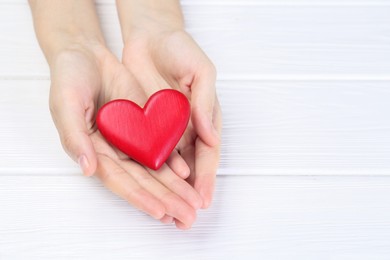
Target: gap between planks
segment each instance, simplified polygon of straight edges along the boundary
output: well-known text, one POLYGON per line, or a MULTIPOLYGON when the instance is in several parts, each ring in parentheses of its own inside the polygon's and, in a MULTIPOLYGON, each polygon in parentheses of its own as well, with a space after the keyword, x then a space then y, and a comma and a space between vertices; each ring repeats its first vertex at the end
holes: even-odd
MULTIPOLYGON (((232 76, 230 75, 221 74, 217 76, 217 81, 390 81, 390 75, 346 75, 327 74, 319 75, 321 74, 307 75, 286 74, 274 75, 248 75, 240 74, 232 76)), ((13 80, 34 80, 41 81, 50 80, 50 76, 46 75, 0 75, 0 80, 4 81, 8 80, 12 81, 13 80)))

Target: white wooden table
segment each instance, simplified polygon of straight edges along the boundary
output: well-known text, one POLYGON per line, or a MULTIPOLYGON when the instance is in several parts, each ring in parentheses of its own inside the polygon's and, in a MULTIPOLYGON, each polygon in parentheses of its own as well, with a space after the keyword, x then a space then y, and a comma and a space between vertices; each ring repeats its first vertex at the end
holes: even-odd
MULTIPOLYGON (((200 213, 198 221, 192 230, 184 232, 152 220, 106 190, 97 180, 82 177, 78 166, 69 159, 62 150, 48 110, 49 71, 34 36, 28 4, 21 0, 0 0, 0 259, 257 259, 390 259, 390 1, 386 0, 288 0, 234 0, 182 1, 188 29, 220 70, 217 85, 224 113, 223 146, 215 200, 211 208, 200 213)), ((99 0, 98 9, 109 46, 119 57, 122 43, 113 1, 99 0)))

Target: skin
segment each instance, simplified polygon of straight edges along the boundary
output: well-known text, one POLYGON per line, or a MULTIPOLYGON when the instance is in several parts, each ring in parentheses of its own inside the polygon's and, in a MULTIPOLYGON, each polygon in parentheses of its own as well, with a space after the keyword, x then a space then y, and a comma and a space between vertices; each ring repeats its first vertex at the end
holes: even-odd
POLYGON ((179 229, 189 229, 196 220, 196 210, 209 207, 212 199, 220 151, 221 113, 215 89, 216 71, 212 63, 190 36, 184 31, 184 24, 179 2, 175 0, 160 1, 156 0, 117 0, 117 7, 120 20, 124 45, 121 62, 107 49, 99 24, 94 4, 92 0, 30 0, 36 34, 49 65, 51 75, 50 110, 64 148, 71 158, 78 162, 86 176, 96 175, 107 188, 133 205, 163 223, 174 222, 179 229), (114 147, 107 143, 96 128, 95 117, 97 110, 108 101, 120 98, 129 99, 143 106, 150 95, 163 88, 177 89, 186 95, 192 106, 191 121, 178 145, 166 163, 156 172, 133 161, 114 147))

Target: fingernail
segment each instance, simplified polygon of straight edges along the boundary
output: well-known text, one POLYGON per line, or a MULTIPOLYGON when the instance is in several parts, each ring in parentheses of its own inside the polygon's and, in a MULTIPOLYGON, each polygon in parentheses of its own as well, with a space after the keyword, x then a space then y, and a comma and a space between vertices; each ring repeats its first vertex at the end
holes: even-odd
POLYGON ((195 202, 194 206, 195 210, 197 210, 201 208, 202 208, 203 204, 203 202, 202 198, 200 198, 195 202))
POLYGON ((203 201, 203 203, 201 207, 203 209, 208 209, 209 208, 211 204, 211 200, 207 198, 206 197, 203 201))
POLYGON ((90 176, 93 174, 88 173, 89 163, 89 162, 86 156, 85 155, 81 155, 78 160, 78 162, 82 170, 84 175, 86 176, 90 176))
POLYGON ((210 207, 211 203, 211 198, 208 194, 207 196, 206 193, 202 188, 199 192, 202 198, 202 204, 201 208, 204 209, 206 209, 210 207))
POLYGON ((170 216, 165 215, 164 217, 159 220, 164 224, 172 224, 174 222, 174 218, 170 216))
POLYGON ((190 171, 188 168, 182 171, 182 177, 183 179, 187 179, 190 175, 190 171))
POLYGON ((218 132, 215 127, 214 127, 212 123, 210 123, 210 127, 212 134, 213 135, 215 140, 216 140, 216 143, 219 143, 220 141, 220 137, 218 132))

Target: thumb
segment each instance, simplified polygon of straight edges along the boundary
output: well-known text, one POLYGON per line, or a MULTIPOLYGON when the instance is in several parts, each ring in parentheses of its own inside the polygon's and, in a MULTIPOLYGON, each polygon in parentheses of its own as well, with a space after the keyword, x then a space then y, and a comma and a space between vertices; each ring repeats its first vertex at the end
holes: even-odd
POLYGON ((216 72, 214 66, 210 65, 211 68, 203 69, 203 73, 196 75, 192 83, 191 88, 192 118, 192 122, 197 133, 203 141, 207 144, 211 146, 216 146, 219 142, 219 136, 218 132, 215 128, 213 122, 213 113, 214 109, 216 92, 215 88, 216 76, 216 72))
POLYGON ((95 173, 97 166, 97 156, 92 142, 90 138, 87 126, 87 122, 92 122, 94 111, 93 107, 85 109, 81 102, 76 99, 68 99, 64 98, 58 102, 51 102, 50 108, 53 120, 58 130, 63 148, 73 160, 79 164, 85 176, 91 176, 95 173))

